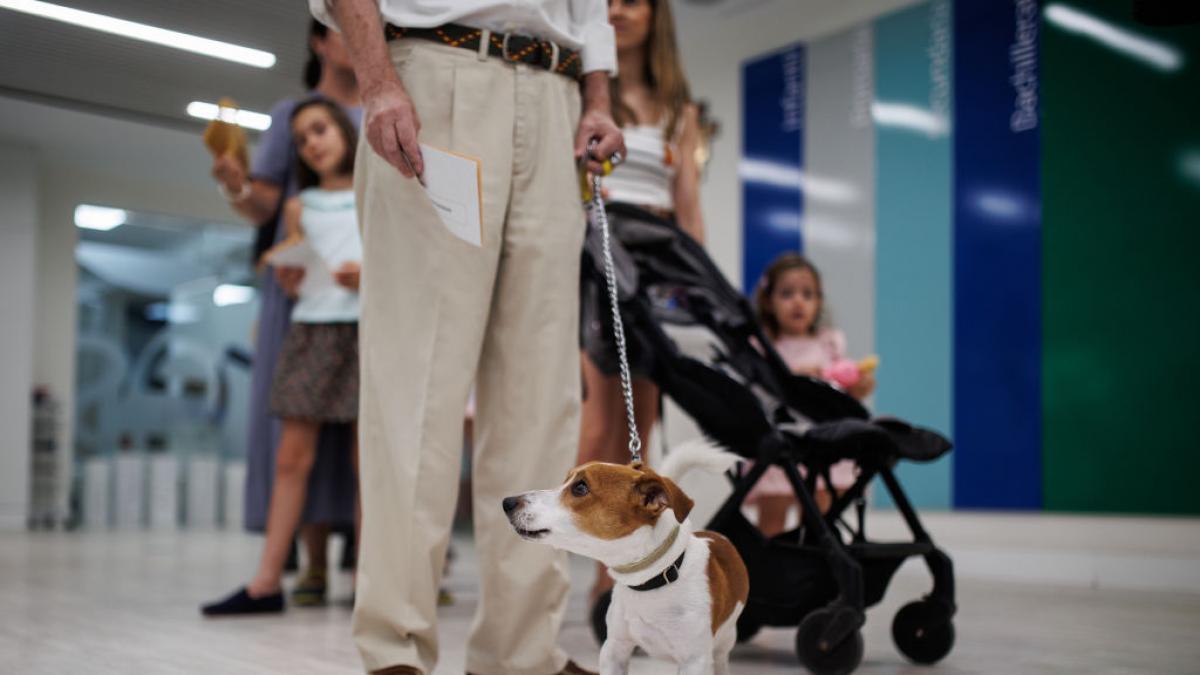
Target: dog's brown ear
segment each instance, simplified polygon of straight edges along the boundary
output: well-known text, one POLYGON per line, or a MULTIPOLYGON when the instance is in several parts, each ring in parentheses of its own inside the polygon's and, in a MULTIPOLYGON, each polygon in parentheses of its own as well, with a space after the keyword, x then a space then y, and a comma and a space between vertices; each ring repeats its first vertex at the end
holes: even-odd
POLYGON ((686 519, 694 505, 693 501, 670 479, 649 471, 638 482, 636 487, 641 500, 641 506, 654 516, 659 516, 666 508, 670 507, 679 523, 686 519))

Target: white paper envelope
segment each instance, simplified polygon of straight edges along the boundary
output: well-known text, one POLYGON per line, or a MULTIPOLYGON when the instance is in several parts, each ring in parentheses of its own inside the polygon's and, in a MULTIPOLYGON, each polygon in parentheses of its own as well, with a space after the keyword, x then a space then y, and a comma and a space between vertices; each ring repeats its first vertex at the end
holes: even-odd
POLYGON ((425 183, 425 191, 446 228, 457 237, 476 246, 482 246, 482 218, 481 163, 479 159, 442 150, 425 144, 420 144, 424 165, 423 179, 425 183))

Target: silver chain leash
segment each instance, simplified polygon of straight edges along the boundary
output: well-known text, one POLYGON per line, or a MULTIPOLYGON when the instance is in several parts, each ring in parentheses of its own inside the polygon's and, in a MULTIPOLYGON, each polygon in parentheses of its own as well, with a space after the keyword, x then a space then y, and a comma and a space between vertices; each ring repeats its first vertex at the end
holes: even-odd
POLYGON ((620 376, 625 405, 629 436, 628 446, 632 462, 641 462, 641 442, 636 423, 630 372, 627 355, 625 332, 618 302, 618 291, 610 239, 610 228, 601 193, 601 179, 599 175, 592 175, 591 191, 592 191, 590 208, 602 235, 604 265, 613 324, 613 329, 618 352, 620 376))

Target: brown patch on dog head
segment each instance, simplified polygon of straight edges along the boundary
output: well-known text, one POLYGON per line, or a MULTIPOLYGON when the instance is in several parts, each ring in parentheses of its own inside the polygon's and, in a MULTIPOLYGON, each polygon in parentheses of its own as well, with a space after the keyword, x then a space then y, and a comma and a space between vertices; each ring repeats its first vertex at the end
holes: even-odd
POLYGON ((577 526, 582 530, 601 539, 612 540, 628 535, 645 525, 653 525, 664 510, 669 506, 681 522, 690 511, 694 503, 670 480, 657 474, 640 462, 627 465, 592 462, 572 470, 560 494, 560 502, 570 511, 577 526))
POLYGON ((643 508, 647 509, 656 519, 666 508, 670 507, 679 523, 686 519, 694 505, 693 501, 670 479, 660 475, 640 462, 636 462, 630 467, 642 472, 643 476, 638 482, 637 489, 642 496, 643 508))

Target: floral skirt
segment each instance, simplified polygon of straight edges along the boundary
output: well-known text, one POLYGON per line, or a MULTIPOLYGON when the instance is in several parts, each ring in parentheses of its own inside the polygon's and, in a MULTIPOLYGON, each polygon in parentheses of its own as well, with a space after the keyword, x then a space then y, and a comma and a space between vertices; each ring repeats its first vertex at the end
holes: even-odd
POLYGON ((359 370, 358 323, 292 323, 284 340, 276 367, 270 397, 271 412, 281 418, 318 422, 351 422, 358 418, 359 370))

